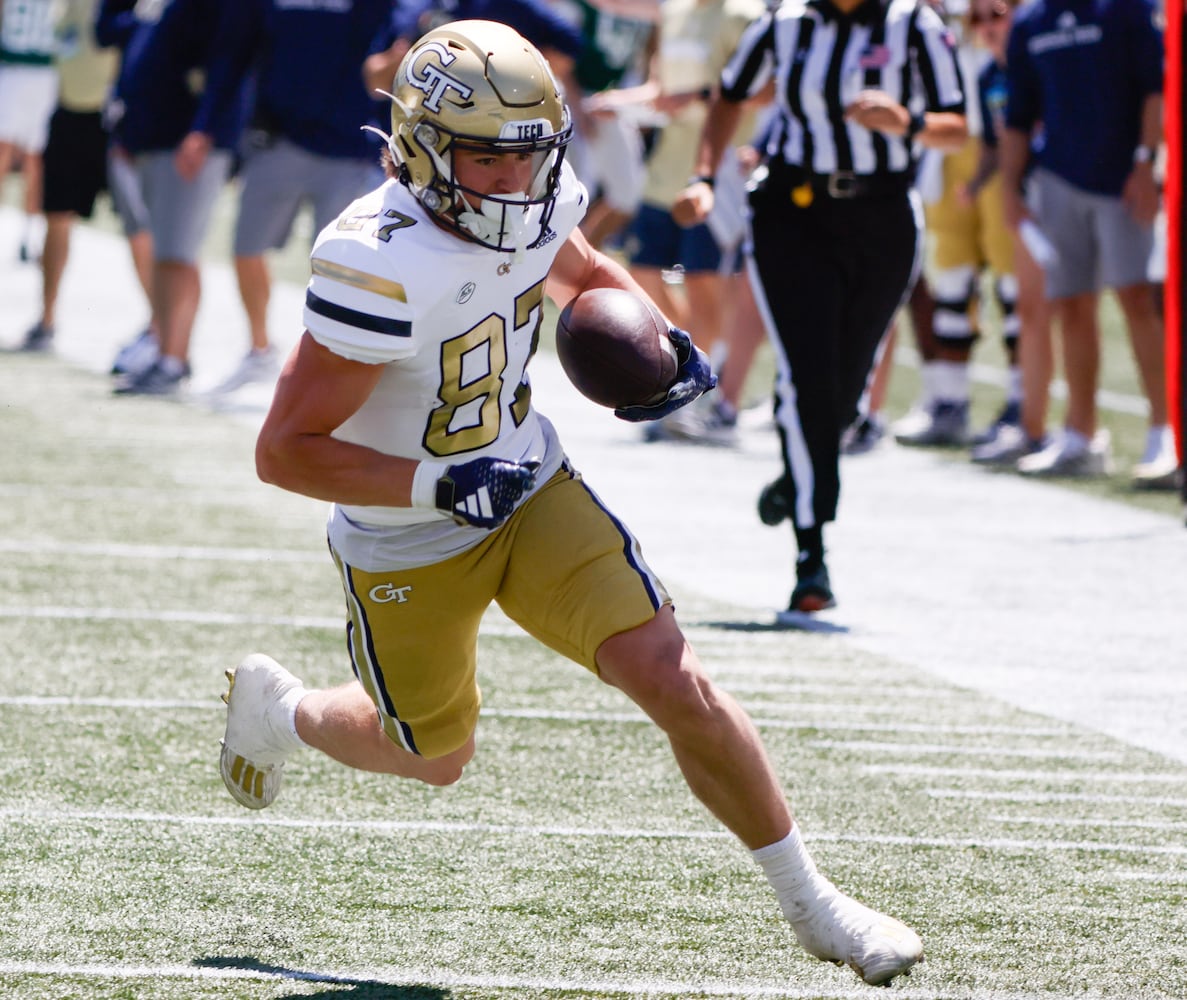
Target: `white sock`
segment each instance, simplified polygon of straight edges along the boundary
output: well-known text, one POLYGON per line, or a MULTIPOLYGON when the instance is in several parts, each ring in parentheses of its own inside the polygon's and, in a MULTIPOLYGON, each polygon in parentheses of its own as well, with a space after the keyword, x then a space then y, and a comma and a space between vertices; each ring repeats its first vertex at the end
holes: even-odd
POLYGON ((969 401, 969 373, 968 364, 961 362, 939 361, 933 363, 934 369, 933 380, 934 398, 939 401, 959 403, 969 401))
POLYGON ((1013 403, 1020 403, 1022 399, 1022 374, 1019 366, 1012 366, 1008 369, 1007 380, 1007 401, 1013 403))
POLYGON ((927 410, 938 397, 937 388, 937 362, 928 361, 922 364, 920 373, 921 381, 920 396, 915 405, 920 409, 927 410))
POLYGON ((161 370, 171 376, 178 376, 184 373, 185 369, 184 362, 171 356, 164 356, 160 358, 158 363, 161 370))
POLYGON ((1085 435, 1078 431, 1069 427, 1065 427, 1063 432, 1066 444, 1075 452, 1087 451, 1091 443, 1085 435))
POLYGON ((44 246, 47 223, 45 216, 40 214, 26 214, 23 221, 22 242, 32 249, 38 249, 44 246))
POLYGON ((714 402, 714 406, 720 416, 728 422, 736 421, 738 413, 737 408, 731 403, 724 399, 719 399, 714 402))
POLYGON ((724 339, 720 339, 713 344, 708 353, 711 366, 714 372, 720 372, 726 362, 729 351, 728 344, 724 339))
POLYGON ((823 891, 832 889, 831 883, 819 873, 802 840, 798 825, 793 824, 791 831, 783 840, 753 851, 751 856, 762 867, 786 918, 794 923, 804 918, 810 910, 809 904, 817 900, 823 891))
POLYGON ((294 688, 285 694, 279 703, 278 718, 271 720, 273 730, 276 736, 286 741, 291 741, 291 746, 287 749, 296 750, 304 748, 308 745, 298 734, 296 726, 296 712, 301 701, 310 692, 302 686, 294 688))

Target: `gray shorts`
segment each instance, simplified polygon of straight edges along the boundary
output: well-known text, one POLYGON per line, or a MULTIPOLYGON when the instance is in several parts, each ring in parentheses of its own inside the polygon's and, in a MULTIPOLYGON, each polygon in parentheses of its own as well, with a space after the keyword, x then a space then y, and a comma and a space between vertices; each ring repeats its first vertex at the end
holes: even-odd
POLYGON ((159 261, 195 263, 209 224, 215 203, 230 174, 233 159, 230 151, 215 149, 209 153, 198 176, 191 181, 184 181, 174 168, 173 151, 156 151, 138 155, 136 161, 144 199, 148 209, 154 243, 154 258, 159 261))
POLYGON ((129 237, 150 229, 150 219, 139 176, 134 162, 126 152, 114 144, 109 147, 107 163, 108 175, 108 188, 115 209, 120 219, 125 236, 129 237))
POLYGON ((233 253, 238 257, 258 256, 269 250, 279 249, 287 243, 298 211, 305 200, 312 203, 315 232, 319 232, 333 221, 350 202, 377 186, 384 179, 378 156, 367 159, 346 159, 313 154, 284 139, 275 138, 267 146, 249 151, 240 173, 241 187, 233 253))
POLYGON ((1115 289, 1150 282, 1153 267, 1154 225, 1138 223, 1131 215, 1120 198, 1087 192, 1070 184, 1049 171, 1037 169, 1028 181, 1028 200, 1039 226, 1054 248, 1056 256, 1045 272, 1047 298, 1058 299, 1108 289, 1115 289))

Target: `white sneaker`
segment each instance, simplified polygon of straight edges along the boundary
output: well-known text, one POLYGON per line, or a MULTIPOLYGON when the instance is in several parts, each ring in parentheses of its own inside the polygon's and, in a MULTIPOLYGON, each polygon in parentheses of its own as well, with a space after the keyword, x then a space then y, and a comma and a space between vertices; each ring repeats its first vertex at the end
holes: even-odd
POLYGON ((1112 468, 1110 436, 1107 430, 1099 429, 1091 441, 1087 441, 1082 435, 1065 429, 1052 436, 1051 442, 1042 450, 1018 459, 1017 470, 1024 475, 1058 477, 1096 477, 1108 475, 1112 468))
POLYGON ((956 447, 965 445, 968 441, 969 404, 967 400, 936 400, 927 407, 914 409, 893 424, 892 431, 898 444, 912 446, 933 446, 956 447))
POLYGON ((274 378, 279 370, 279 359, 275 348, 271 346, 262 350, 251 350, 246 356, 235 371, 211 391, 215 395, 228 394, 246 385, 268 381, 274 378))
POLYGON ((1150 489, 1174 489, 1179 483, 1179 463, 1173 431, 1169 426, 1150 427, 1147 437, 1146 447, 1141 460, 1132 468, 1132 478, 1135 486, 1150 489))
POLYGON ((220 754, 220 772, 227 789, 236 801, 248 808, 261 809, 271 804, 279 793, 285 760, 300 745, 287 730, 285 702, 288 695, 302 687, 302 682, 270 657, 263 654, 251 654, 236 669, 226 671, 230 689, 222 696, 227 705, 227 723, 220 754))
POLYGON ((125 375, 133 380, 148 371, 160 358, 159 343, 151 328, 147 328, 119 350, 112 364, 111 375, 125 375))
POLYGON ((972 448, 970 456, 973 463, 989 466, 1016 467, 1019 460, 1026 456, 1039 452, 1047 445, 1047 439, 1032 440, 1019 425, 1002 425, 998 429, 995 437, 972 448))
POLYGON ((869 985, 885 985, 898 975, 906 975, 915 964, 923 960, 923 943, 916 933, 897 919, 879 913, 840 892, 826 879, 818 876, 820 889, 816 899, 803 905, 803 914, 789 920, 800 944, 814 957, 851 968, 869 985))
POLYGON ((737 444, 738 438, 736 415, 727 415, 717 403, 705 395, 692 403, 672 413, 665 422, 665 430, 670 437, 693 443, 723 447, 732 447, 737 444))

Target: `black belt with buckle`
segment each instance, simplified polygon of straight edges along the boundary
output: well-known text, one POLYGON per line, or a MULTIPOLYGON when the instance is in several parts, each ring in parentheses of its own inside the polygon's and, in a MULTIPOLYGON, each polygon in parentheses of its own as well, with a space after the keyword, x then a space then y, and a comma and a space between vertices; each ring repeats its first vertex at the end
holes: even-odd
POLYGON ((911 175, 907 172, 887 174, 859 174, 852 171, 841 170, 826 174, 810 172, 795 166, 783 165, 781 170, 772 162, 771 167, 772 178, 792 189, 808 187, 816 194, 836 200, 895 197, 906 193, 911 186, 911 175))

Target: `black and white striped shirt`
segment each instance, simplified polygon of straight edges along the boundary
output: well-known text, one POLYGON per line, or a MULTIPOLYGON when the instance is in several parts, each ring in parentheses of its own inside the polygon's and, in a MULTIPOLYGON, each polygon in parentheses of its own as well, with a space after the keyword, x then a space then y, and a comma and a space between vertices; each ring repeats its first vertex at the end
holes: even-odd
POLYGON ((913 153, 909 139, 874 131, 844 120, 844 110, 862 90, 879 89, 914 113, 929 111, 964 112, 965 102, 953 39, 939 14, 923 0, 867 0, 847 16, 826 0, 787 0, 748 27, 721 76, 722 98, 738 102, 755 94, 774 76, 778 111, 766 149, 768 156, 819 175, 840 171, 879 176, 904 175, 913 170, 913 153))

